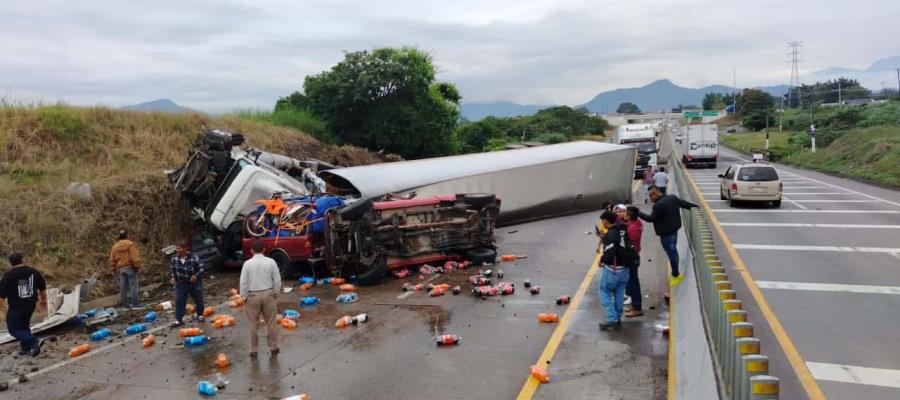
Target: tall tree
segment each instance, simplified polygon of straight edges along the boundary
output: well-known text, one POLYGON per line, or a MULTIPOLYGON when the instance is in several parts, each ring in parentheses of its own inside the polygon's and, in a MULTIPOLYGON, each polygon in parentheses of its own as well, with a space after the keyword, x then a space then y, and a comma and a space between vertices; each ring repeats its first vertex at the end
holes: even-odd
POLYGON ((289 107, 306 108, 321 119, 339 142, 352 144, 378 151, 382 150, 400 155, 406 158, 419 158, 450 154, 455 151, 454 131, 459 115, 460 94, 453 85, 435 81, 436 71, 431 58, 426 52, 410 47, 398 48, 384 48, 346 53, 344 59, 329 70, 305 78, 302 93, 297 92, 279 100, 275 107, 289 107))
POLYGON ((618 107, 616 112, 619 114, 634 114, 642 112, 637 105, 633 103, 629 102, 622 102, 618 107))
POLYGON ((757 89, 744 89, 741 95, 738 99, 738 109, 742 117, 742 124, 747 128, 753 130, 759 130, 765 128, 767 119, 774 109, 774 100, 772 96, 765 92, 757 89))

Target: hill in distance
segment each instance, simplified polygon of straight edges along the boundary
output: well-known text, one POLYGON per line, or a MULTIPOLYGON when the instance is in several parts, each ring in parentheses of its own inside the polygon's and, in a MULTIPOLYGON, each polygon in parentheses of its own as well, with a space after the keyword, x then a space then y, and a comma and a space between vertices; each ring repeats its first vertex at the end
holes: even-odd
POLYGON ((203 114, 203 112, 189 108, 181 106, 169 99, 159 99, 151 101, 123 107, 122 108, 127 110, 131 110, 153 112, 176 113, 198 113, 203 114))
POLYGON ((895 68, 900 68, 900 56, 894 56, 874 61, 870 66, 865 69, 860 69, 844 67, 832 67, 816 71, 811 73, 811 77, 801 75, 801 81, 805 83, 840 78, 856 79, 863 86, 873 91, 873 92, 886 86, 890 88, 896 88, 897 77, 895 68))
MULTIPOLYGON (((688 88, 677 85, 667 79, 662 79, 641 87, 617 89, 600 93, 582 106, 593 112, 604 114, 611 114, 615 112, 619 105, 624 102, 631 102, 635 104, 644 112, 667 111, 679 105, 690 105, 699 106, 702 102, 703 96, 707 93, 733 93, 733 88, 722 85, 714 85, 698 88, 688 88)), ((777 97, 787 92, 787 84, 757 88, 777 97)))
POLYGON ((522 105, 511 102, 484 102, 482 103, 465 103, 461 104, 461 112, 463 117, 471 121, 478 121, 488 116, 503 117, 511 117, 531 115, 542 109, 546 108, 551 106, 529 105, 522 105))

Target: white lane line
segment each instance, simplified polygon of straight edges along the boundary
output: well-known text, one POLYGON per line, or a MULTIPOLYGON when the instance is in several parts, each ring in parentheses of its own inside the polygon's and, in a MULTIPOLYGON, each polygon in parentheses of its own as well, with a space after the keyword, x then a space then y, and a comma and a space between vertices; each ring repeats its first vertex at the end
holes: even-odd
POLYGON ((824 224, 802 223, 747 223, 721 222, 720 226, 747 227, 797 227, 820 228, 861 229, 900 229, 900 225, 889 225, 843 224, 824 224))
POLYGON ((715 213, 832 213, 855 214, 898 214, 900 211, 890 210, 784 210, 762 209, 716 209, 715 213))
POLYGON ((880 253, 896 254, 900 252, 900 248, 866 247, 834 246, 778 245, 737 244, 732 245, 735 249, 748 250, 773 250, 796 251, 822 251, 845 252, 880 253))
POLYGON ((812 199, 806 200, 800 199, 796 200, 792 199, 791 201, 797 202, 808 203, 873 203, 877 202, 873 200, 839 200, 817 199, 812 199))
POLYGON ((841 284, 817 283, 793 282, 762 281, 755 281, 760 288, 769 289, 796 290, 805 291, 820 291, 825 292, 848 293, 883 294, 887 294, 900 295, 900 287, 892 286, 859 285, 841 284))
MULTIPOLYGON (((856 195, 852 193, 830 192, 788 192, 786 191, 782 193, 785 195, 856 195)), ((719 192, 702 192, 703 195, 715 195, 720 194, 719 192)))
POLYGON ((900 208, 900 203, 895 202, 886 200, 875 196, 860 192, 838 186, 830 183, 808 177, 804 177, 811 181, 829 186, 835 188, 843 190, 865 197, 875 200, 877 200, 900 208))
POLYGON ((811 362, 806 362, 807 367, 814 378, 818 380, 886 387, 893 388, 900 388, 900 370, 864 367, 838 364, 811 362))
POLYGON ((783 200, 788 202, 803 210, 807 210, 807 208, 796 201, 788 198, 787 196, 783 196, 783 200))

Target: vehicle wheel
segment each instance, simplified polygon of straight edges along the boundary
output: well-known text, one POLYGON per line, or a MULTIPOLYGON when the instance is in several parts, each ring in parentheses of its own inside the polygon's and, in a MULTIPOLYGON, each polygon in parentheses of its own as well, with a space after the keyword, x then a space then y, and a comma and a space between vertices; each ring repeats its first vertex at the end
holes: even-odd
POLYGON ((339 211, 342 219, 349 220, 355 220, 363 216, 367 212, 372 209, 373 202, 372 199, 367 199, 363 200, 360 200, 343 208, 339 211))
POLYGON ((253 237, 260 237, 264 236, 269 232, 268 219, 261 211, 253 211, 246 216, 244 220, 245 222, 245 229, 248 234, 253 237))
POLYGON ((269 256, 276 262, 281 276, 286 279, 290 279, 292 272, 292 262, 288 255, 284 251, 277 250, 270 253, 269 256))
POLYGON ((357 278, 358 283, 362 285, 374 285, 382 282, 387 272, 387 264, 384 257, 377 257, 371 265, 367 266, 360 264, 361 267, 366 269, 363 271, 358 271, 357 278))
POLYGON ((727 200, 727 198, 724 193, 720 191, 720 200, 727 200))
POLYGON ((779 200, 773 201, 772 204, 773 208, 780 208, 782 201, 780 198, 779 200))
POLYGON ((488 248, 479 248, 468 251, 465 255, 467 260, 471 262, 474 265, 482 265, 486 263, 494 264, 496 262, 497 254, 495 250, 488 248))
POLYGON ((738 201, 733 199, 734 198, 729 198, 729 207, 735 207, 737 205, 738 201))
POLYGON ((462 197, 462 201, 467 204, 471 205, 479 209, 489 204, 492 204, 496 202, 496 197, 494 194, 478 193, 473 193, 471 194, 464 194, 462 197))

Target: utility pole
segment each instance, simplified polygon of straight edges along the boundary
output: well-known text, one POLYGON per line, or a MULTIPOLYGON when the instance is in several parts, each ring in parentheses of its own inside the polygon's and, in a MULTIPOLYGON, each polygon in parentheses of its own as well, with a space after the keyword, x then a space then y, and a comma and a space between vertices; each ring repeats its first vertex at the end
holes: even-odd
POLYGON ((900 68, 896 68, 897 75, 898 81, 898 97, 900 97, 900 68))
POLYGON ((783 131, 782 130, 783 119, 784 111, 784 96, 781 96, 781 103, 779 119, 779 132, 783 131))
MULTIPOLYGON (((792 41, 787 43, 790 50, 788 54, 790 58, 791 68, 791 79, 789 89, 789 99, 788 106, 793 107, 793 95, 794 89, 800 86, 799 71, 799 66, 802 47, 802 42, 796 41, 792 41)), ((802 110, 802 92, 798 97, 799 104, 798 108, 802 110)))
POLYGON ((765 154, 768 155, 769 151, 769 112, 767 109, 766 114, 766 126, 765 133, 766 131, 765 148, 765 154))
POLYGON ((814 111, 815 101, 810 99, 810 105, 811 111, 810 109, 811 119, 810 129, 811 147, 811 152, 814 153, 816 152, 816 129, 814 117, 814 111))
POLYGON ((733 94, 734 116, 737 117, 737 110, 738 112, 737 105, 736 96, 737 92, 736 81, 736 66, 733 65, 733 94))
POLYGON ((841 82, 842 78, 838 78, 837 82, 838 84, 838 98, 839 108, 842 108, 842 99, 841 86, 841 82))

